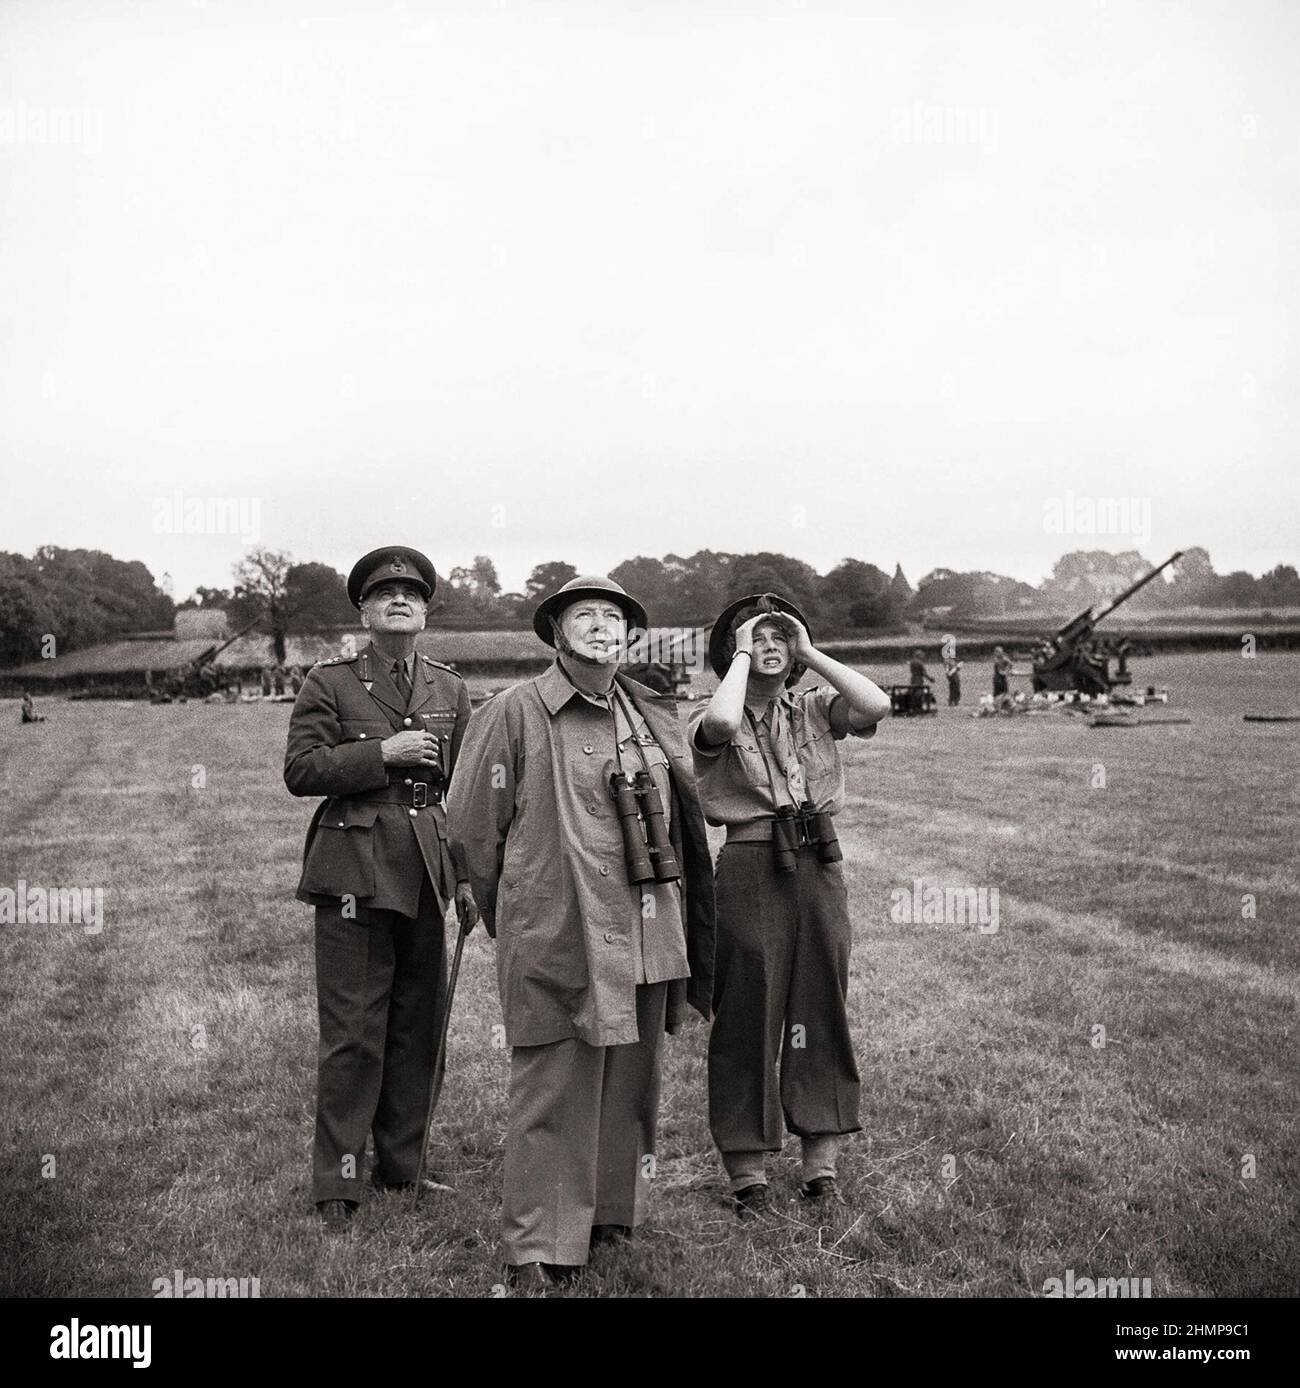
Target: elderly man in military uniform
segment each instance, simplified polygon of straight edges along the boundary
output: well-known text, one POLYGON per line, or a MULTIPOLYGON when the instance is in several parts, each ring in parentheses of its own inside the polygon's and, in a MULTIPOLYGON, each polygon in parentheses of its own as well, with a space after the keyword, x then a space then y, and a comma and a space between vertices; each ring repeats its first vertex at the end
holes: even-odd
POLYGON ((714 901, 707 835, 675 703, 616 672, 630 625, 645 627, 645 609, 608 577, 573 578, 537 608, 533 629, 558 655, 544 675, 500 693, 475 713, 449 797, 449 820, 488 928, 496 937, 499 990, 512 1064, 503 1184, 503 1241, 508 1280, 532 1291, 571 1281, 595 1244, 620 1241, 644 1220, 653 1173, 663 1033, 678 1029, 688 1002, 707 1018, 710 1014, 714 901))
POLYGON ((346 1226, 361 1199, 366 1135, 374 1133, 374 1182, 379 1189, 413 1189, 419 1167, 445 988, 444 915, 453 896, 464 929, 477 919, 472 894, 449 849, 443 798, 471 712, 468 693, 459 675, 415 649, 438 578, 428 558, 413 549, 394 547, 374 551, 357 562, 348 578, 348 593, 371 640, 362 650, 320 663, 309 672, 295 703, 289 726, 284 778, 293 795, 326 797, 309 826, 298 898, 315 906, 316 971, 320 1033, 317 1113, 313 1157, 313 1193, 323 1224, 334 1229, 346 1226))

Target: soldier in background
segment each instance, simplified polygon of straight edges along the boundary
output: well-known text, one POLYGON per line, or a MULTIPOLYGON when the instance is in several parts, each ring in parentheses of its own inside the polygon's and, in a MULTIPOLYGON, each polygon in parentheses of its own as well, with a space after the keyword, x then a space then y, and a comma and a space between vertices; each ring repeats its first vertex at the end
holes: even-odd
POLYGON ((961 691, 960 672, 963 662, 958 661, 954 655, 946 655, 943 660, 944 670, 948 686, 948 706, 956 706, 960 704, 961 691))
POLYGON ((365 1140, 373 1132, 375 1152, 374 1184, 381 1190, 414 1189, 422 1151, 445 988, 443 918, 453 895, 464 929, 478 919, 471 893, 448 847, 444 796, 471 711, 468 693, 460 676, 415 650, 437 578, 429 559, 410 548, 388 548, 365 555, 348 576, 348 593, 372 639, 359 653, 326 661, 309 671, 291 714, 284 770, 286 785, 295 796, 326 796, 309 826, 298 898, 316 906, 315 947, 320 1036, 318 1094, 313 1161, 313 1193, 322 1222, 330 1229, 346 1227, 362 1196, 365 1140))
POLYGON ((22 695, 20 720, 22 724, 46 722, 45 717, 36 713, 34 701, 29 691, 22 695))
POLYGON ((1013 662, 1001 645, 995 645, 993 653, 993 694, 996 699, 1009 693, 1008 677, 1013 667, 1013 662))
POLYGON ((933 678, 928 674, 924 662, 924 651, 918 648, 913 651, 909 667, 909 675, 911 707, 914 714, 922 714, 925 710, 926 704, 925 691, 928 685, 933 683, 933 678))

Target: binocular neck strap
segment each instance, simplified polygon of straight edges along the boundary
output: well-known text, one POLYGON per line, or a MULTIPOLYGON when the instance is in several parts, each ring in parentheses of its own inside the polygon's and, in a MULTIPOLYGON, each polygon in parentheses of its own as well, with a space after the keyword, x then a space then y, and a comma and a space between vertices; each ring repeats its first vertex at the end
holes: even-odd
MULTIPOLYGON (((758 722, 750 708, 745 706, 745 716, 749 723, 754 736, 756 745, 763 760, 768 782, 773 811, 775 814, 778 808, 778 802, 776 794, 774 773, 768 751, 759 733, 758 722)), ((773 713, 772 724, 774 730, 775 715, 773 713)), ((775 701, 768 707, 774 709, 775 701)))
POLYGON ((615 700, 622 711, 635 745, 643 770, 653 779, 649 762, 642 744, 636 733, 636 726, 626 698, 620 689, 615 684, 611 689, 610 711, 614 730, 615 749, 619 770, 623 770, 621 743, 618 733, 617 717, 614 710, 615 700))

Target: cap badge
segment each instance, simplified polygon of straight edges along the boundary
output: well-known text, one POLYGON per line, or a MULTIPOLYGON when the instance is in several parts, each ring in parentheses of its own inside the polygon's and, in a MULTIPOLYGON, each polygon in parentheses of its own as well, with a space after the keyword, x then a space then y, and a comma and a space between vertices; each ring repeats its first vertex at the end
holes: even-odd
POLYGON ((390 568, 393 573, 402 573, 406 572, 406 567, 405 563, 400 556, 395 555, 390 562, 390 568))

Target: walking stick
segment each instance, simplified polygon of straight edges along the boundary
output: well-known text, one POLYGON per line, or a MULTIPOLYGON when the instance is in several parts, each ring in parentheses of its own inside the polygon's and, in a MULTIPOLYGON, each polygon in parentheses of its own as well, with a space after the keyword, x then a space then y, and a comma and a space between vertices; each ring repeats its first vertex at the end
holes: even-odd
POLYGON ((457 940, 440 1029, 439 1040, 435 1056, 430 1095, 414 1188, 412 1206, 417 1205, 420 1197, 428 1143, 434 1111, 439 1098, 445 1074, 445 1063, 450 1013, 460 967, 465 939, 474 926, 461 924, 458 913, 457 940))

